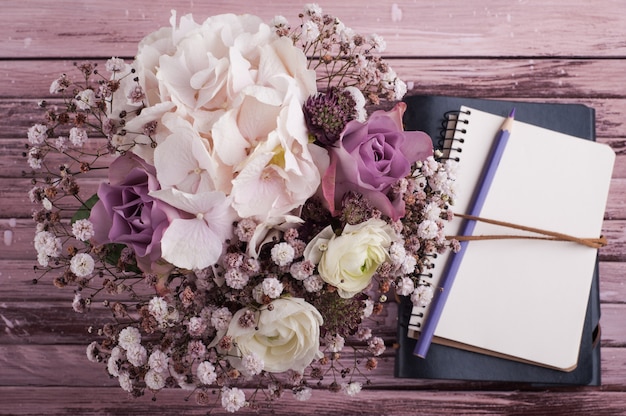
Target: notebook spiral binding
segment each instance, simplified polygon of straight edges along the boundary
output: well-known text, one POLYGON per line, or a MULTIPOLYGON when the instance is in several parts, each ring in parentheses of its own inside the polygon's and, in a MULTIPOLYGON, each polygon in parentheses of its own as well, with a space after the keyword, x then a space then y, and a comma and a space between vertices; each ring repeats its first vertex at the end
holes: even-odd
POLYGON ((464 142, 464 137, 456 137, 458 133, 465 134, 467 131, 467 125, 469 125, 469 119, 466 117, 472 114, 470 110, 462 111, 458 110, 446 112, 443 116, 439 132, 438 148, 444 154, 439 160, 451 159, 458 162, 461 158, 457 154, 462 152, 462 145, 464 142))
MULTIPOLYGON (((467 127, 470 121, 468 116, 472 113, 470 110, 457 110, 444 113, 439 130, 437 148, 442 152, 442 156, 437 159, 441 160, 451 159, 458 162, 460 158, 459 154, 462 153, 462 147, 465 141, 463 136, 467 131, 467 127)), ((413 308, 411 314, 412 318, 409 324, 419 328, 422 326, 422 319, 424 318, 426 307, 417 312, 417 308, 413 308)), ((420 274, 420 280, 427 285, 432 286, 433 273, 428 271, 433 269, 436 266, 432 264, 424 272, 420 274)), ((436 255, 432 257, 436 258, 436 255)))

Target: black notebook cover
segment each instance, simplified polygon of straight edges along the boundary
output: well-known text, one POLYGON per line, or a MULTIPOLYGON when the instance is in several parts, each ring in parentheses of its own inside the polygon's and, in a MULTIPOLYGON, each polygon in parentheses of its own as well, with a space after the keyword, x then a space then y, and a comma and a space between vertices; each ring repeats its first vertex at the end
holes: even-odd
MULTIPOLYGON (((598 268, 596 264, 582 337, 577 368, 570 372, 565 372, 432 343, 425 360, 412 354, 417 340, 406 337, 412 306, 409 298, 403 298, 399 305, 398 328, 398 344, 394 373, 396 377, 407 378, 450 379, 477 381, 517 382, 541 385, 601 385, 599 331, 600 309, 598 268)), ((585 105, 520 102, 438 96, 411 96, 404 99, 407 105, 404 121, 406 130, 420 130, 429 134, 437 148, 445 112, 456 111, 463 105, 506 117, 511 109, 515 107, 517 120, 585 139, 595 140, 595 110, 585 105)))

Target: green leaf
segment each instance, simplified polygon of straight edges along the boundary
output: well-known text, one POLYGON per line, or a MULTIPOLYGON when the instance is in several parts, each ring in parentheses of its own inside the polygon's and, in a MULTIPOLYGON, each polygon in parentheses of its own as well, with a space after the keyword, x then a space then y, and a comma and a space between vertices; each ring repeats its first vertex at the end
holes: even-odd
POLYGON ((83 219, 89 219, 91 210, 95 204, 100 200, 97 194, 94 194, 86 201, 82 205, 71 218, 71 222, 72 224, 77 221, 83 219))

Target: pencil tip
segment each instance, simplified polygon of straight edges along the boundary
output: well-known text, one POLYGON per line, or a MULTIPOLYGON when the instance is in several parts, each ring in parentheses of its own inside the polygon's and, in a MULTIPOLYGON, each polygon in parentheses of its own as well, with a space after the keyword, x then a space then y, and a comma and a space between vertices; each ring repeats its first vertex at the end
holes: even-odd
POLYGON ((515 106, 511 111, 508 117, 510 118, 514 118, 516 109, 515 110, 515 106))

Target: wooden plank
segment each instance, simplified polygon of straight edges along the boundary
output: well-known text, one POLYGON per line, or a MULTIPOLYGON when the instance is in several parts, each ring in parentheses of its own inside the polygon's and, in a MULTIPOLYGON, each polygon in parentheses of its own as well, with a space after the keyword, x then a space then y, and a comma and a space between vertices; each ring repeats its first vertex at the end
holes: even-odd
MULTIPOLYGON (((333 393, 326 391, 315 391, 312 398, 305 402, 296 401, 290 392, 285 392, 284 396, 271 409, 265 408, 259 411, 243 409, 234 414, 241 415, 251 415, 266 414, 291 416, 295 414, 396 416, 421 415, 507 415, 544 416, 550 414, 565 414, 573 416, 613 416, 621 414, 626 405, 626 393, 601 391, 593 388, 576 388, 563 391, 489 391, 385 390, 367 389, 352 398, 342 393, 333 393)), ((134 400, 118 388, 45 387, 41 388, 3 387, 0 391, 0 414, 26 416, 79 414, 84 415, 119 415, 126 414, 150 416, 156 413, 170 415, 232 415, 221 408, 220 404, 199 406, 195 401, 190 392, 178 390, 163 391, 158 393, 155 400, 149 395, 134 400)), ((246 398, 252 393, 246 390, 246 398)))
MULTIPOLYGON (((101 296, 88 313, 82 314, 75 313, 71 307, 71 303, 73 296, 71 288, 63 292, 67 295, 65 299, 56 301, 44 299, 31 298, 20 302, 4 301, 0 304, 0 329, 3 334, 0 338, 0 344, 12 344, 17 345, 25 343, 36 344, 56 344, 87 343, 96 338, 88 333, 89 327, 93 326, 96 330, 105 323, 113 321, 111 311, 101 306, 101 301, 105 299, 116 300, 115 296, 101 296)), ((626 328, 623 324, 623 318, 626 314, 626 303, 602 303, 602 345, 609 347, 626 347, 626 328)), ((377 326, 373 320, 371 325, 376 327, 377 335, 391 341, 396 338, 396 308, 394 303, 388 303, 384 316, 376 317, 377 326)))
MULTIPOLYGON (((339 17, 346 25, 363 34, 377 33, 387 40, 387 54, 406 56, 487 56, 491 55, 526 56, 582 56, 605 57, 626 55, 624 32, 626 25, 626 9, 623 1, 597 0, 591 8, 585 0, 570 1, 565 8, 562 3, 533 0, 514 2, 506 1, 458 2, 451 0, 398 3, 386 0, 355 6, 354 2, 341 2, 321 0, 320 4, 325 11, 339 17)), ((132 7, 124 0, 111 0, 105 3, 73 0, 58 0, 53 3, 45 0, 31 0, 27 2, 12 0, 4 2, 0 35, 0 49, 5 57, 133 56, 141 38, 162 26, 169 26, 170 9, 178 9, 178 15, 193 13, 198 22, 209 16, 227 12, 257 14, 266 21, 281 13, 295 26, 298 22, 297 15, 302 9, 302 3, 283 0, 262 3, 214 1, 208 9, 202 4, 182 0, 170 1, 134 1, 132 7)))
MULTIPOLYGON (((3 376, 0 380, 0 387, 15 386, 60 387, 92 387, 119 386, 118 381, 108 375, 105 363, 93 363, 88 361, 85 353, 87 345, 0 345, 0 363, 3 369, 3 376)), ((490 388, 496 388, 498 383, 472 382, 458 380, 402 379, 395 378, 393 374, 394 360, 394 351, 390 348, 379 359, 378 368, 366 373, 371 382, 371 387, 375 389, 389 389, 400 386, 404 389, 419 389, 432 388, 454 390, 472 389, 479 390, 490 388)), ((603 390, 626 391, 626 348, 603 347, 601 352, 602 360, 602 386, 603 390)), ((517 383, 515 387, 528 389, 532 386, 517 383)), ((350 367, 349 358, 345 358, 346 364, 350 367)), ((358 377, 359 381, 365 382, 364 378, 358 377)))
MULTIPOLYGON (((399 76, 420 93, 491 97, 539 97, 547 99, 578 98, 617 98, 626 96, 626 84, 614 81, 623 78, 624 59, 613 58, 600 60, 557 58, 515 58, 495 59, 490 57, 471 59, 452 58, 448 59, 412 59, 404 57, 388 59, 389 63, 399 76)), ((50 97, 49 88, 52 81, 64 73, 78 80, 79 75, 73 65, 76 60, 64 60, 51 61, 43 60, 10 60, 0 61, 0 97, 10 97, 18 99, 32 98, 36 100, 50 97)), ((96 60, 101 69, 104 65, 104 60, 96 60)))

